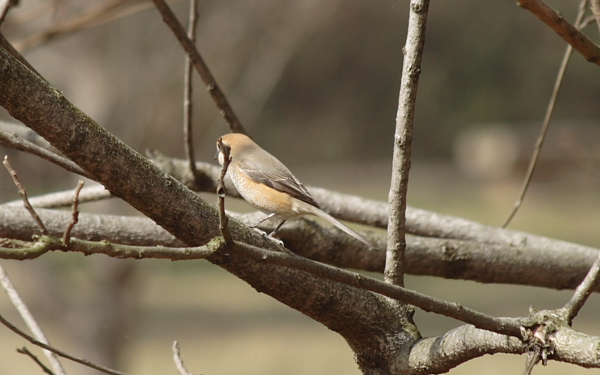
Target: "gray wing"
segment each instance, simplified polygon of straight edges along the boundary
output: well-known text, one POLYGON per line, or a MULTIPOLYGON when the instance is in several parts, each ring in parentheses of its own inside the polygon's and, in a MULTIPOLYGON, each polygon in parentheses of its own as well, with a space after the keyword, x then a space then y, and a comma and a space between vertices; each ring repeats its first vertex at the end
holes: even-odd
POLYGON ((268 160, 270 165, 277 166, 277 168, 268 168, 265 163, 255 162, 248 162, 247 160, 239 161, 239 166, 243 173, 256 182, 261 183, 274 189, 288 194, 293 197, 318 208, 318 203, 313 199, 308 191, 298 179, 278 160, 274 156, 272 159, 268 160))

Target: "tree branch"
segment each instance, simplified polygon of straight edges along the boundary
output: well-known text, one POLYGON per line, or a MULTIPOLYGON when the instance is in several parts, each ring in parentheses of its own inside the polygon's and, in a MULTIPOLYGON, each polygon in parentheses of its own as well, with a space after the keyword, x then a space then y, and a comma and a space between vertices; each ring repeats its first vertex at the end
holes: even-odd
MULTIPOLYGON (((3 266, 0 264, 0 281, 9 298, 19 313, 19 314, 29 329, 37 339, 40 342, 49 346, 49 341, 41 328, 31 313, 29 309, 18 293, 7 274, 3 266)), ((65 371, 57 357, 56 354, 48 350, 43 350, 44 354, 47 358, 55 372, 59 375, 66 375, 65 371)))
POLYGON ((194 375, 188 371, 185 367, 180 355, 180 350, 179 345, 177 341, 174 341, 172 348, 173 354, 173 358, 176 368, 178 371, 180 375, 194 375))
POLYGON ((221 90, 205 62, 193 43, 188 37, 184 28, 174 15, 172 11, 164 0, 153 0, 157 9, 161 14, 165 22, 169 27, 191 60, 193 64, 207 88, 213 100, 229 126, 232 132, 247 134, 246 133, 227 99, 221 90))
POLYGON ((19 0, 0 0, 0 26, 1 26, 5 19, 6 15, 7 15, 10 8, 18 4, 19 0))
MULTIPOLYGON (((511 212, 502 227, 506 228, 509 224, 521 206, 525 195, 530 184, 547 133, 554 108, 563 80, 573 49, 572 45, 568 45, 565 51, 554 86, 547 108, 543 122, 540 134, 537 139, 533 154, 530 161, 519 195, 511 212)), ((581 0, 577 17, 575 23, 576 28, 580 30, 586 10, 586 6, 587 0, 581 0)))
MULTIPOLYGON (((71 189, 67 191, 56 192, 38 196, 30 197, 29 200, 30 204, 34 207, 45 208, 55 208, 66 207, 72 204, 73 191, 71 189)), ((80 192, 79 197, 79 202, 81 203, 98 201, 112 197, 109 191, 105 189, 102 185, 95 185, 93 186, 84 187, 80 192)), ((22 200, 15 200, 2 204, 5 206, 10 206, 12 207, 21 206, 22 200)))
POLYGON ((386 263, 384 275, 386 280, 391 283, 402 286, 405 269, 404 255, 406 244, 405 236, 406 232, 406 200, 411 159, 411 150, 414 115, 419 78, 421 67, 421 61, 425 38, 426 21, 428 12, 429 0, 411 0, 409 8, 410 8, 406 43, 403 50, 404 56, 395 133, 394 137, 393 164, 391 176, 391 183, 388 200, 389 208, 389 215, 386 263))
POLYGON ((516 4, 529 11, 552 29, 578 52, 588 61, 600 66, 600 47, 594 43, 567 21, 558 13, 540 0, 518 0, 516 4))
POLYGON ((97 365, 84 359, 73 356, 67 353, 57 349, 43 342, 39 341, 23 332, 9 322, 2 316, 0 314, 0 323, 4 324, 8 328, 15 333, 31 343, 55 354, 62 357, 102 372, 112 375, 125 375, 124 373, 107 368, 103 366, 97 365))
POLYGON ((68 171, 75 173, 87 178, 90 178, 87 173, 73 162, 57 154, 35 144, 21 138, 14 134, 8 133, 0 129, 0 144, 6 147, 10 147, 19 150, 30 153, 55 164, 63 168, 68 171))
POLYGON ((565 318, 569 325, 571 325, 573 320, 588 299, 594 288, 597 284, 600 272, 600 255, 592 266, 584 279, 578 287, 570 300, 563 308, 565 318))
POLYGON ((464 325, 449 331, 441 336, 422 339, 415 344, 408 355, 399 357, 397 361, 399 373, 416 374, 433 374, 444 373, 455 367, 472 359, 491 353, 522 354, 526 349, 526 345, 519 339, 476 328, 471 325, 464 325))
MULTIPOLYGON (((407 269, 410 274, 469 280, 485 283, 498 283, 535 286, 557 289, 574 289, 584 277, 598 256, 598 250, 559 241, 548 240, 547 248, 538 248, 521 245, 493 245, 467 241, 421 237, 409 235, 407 239, 407 251, 406 255, 407 269)), ((383 272, 385 260, 385 251, 370 251, 354 246, 342 233, 328 229, 308 220, 294 220, 279 232, 281 238, 291 250, 305 257, 340 267, 364 270, 374 272, 383 272)), ((113 243, 147 246, 183 247, 182 243, 147 218, 80 213, 79 223, 73 230, 73 237, 93 241, 105 239, 113 243)), ((0 237, 28 240, 36 233, 37 228, 24 208, 0 206, 0 237)), ((69 212, 39 209, 38 213, 52 236, 60 237, 70 218, 69 212)), ((253 214, 237 215, 233 217, 249 225, 258 220, 253 214)), ((376 237, 367 237, 372 241, 379 244, 376 237)), ((265 231, 274 228, 265 226, 265 231)), ((600 291, 596 285, 593 291, 600 291)))
MULTIPOLYGON (((180 183, 160 170, 97 124, 69 102, 63 95, 23 66, 4 50, 0 49, 0 103, 12 116, 31 128, 86 171, 112 193, 127 202, 188 245, 199 246, 218 236, 218 211, 180 183)), ((399 344, 414 340, 415 331, 406 331, 404 322, 399 321, 386 299, 373 293, 331 281, 324 280, 304 272, 254 261, 245 258, 216 254, 208 260, 244 280, 258 290, 301 312, 342 335, 355 353, 360 368, 374 370, 386 368, 386 360, 399 344)), ((228 224, 234 238, 261 248, 278 250, 277 244, 233 219, 228 224)))
MULTIPOLYGON (((193 72, 192 70, 193 66, 190 57, 186 55, 184 73, 184 106, 183 121, 184 125, 183 129, 184 141, 184 148, 189 164, 190 171, 196 180, 198 174, 195 162, 193 130, 193 103, 192 99, 193 89, 193 72)), ((197 0, 190 0, 188 31, 188 37, 192 44, 196 44, 196 33, 198 17, 198 4, 197 0)))
MULTIPOLYGON (((428 296, 368 277, 321 264, 293 254, 265 250, 237 242, 229 253, 231 247, 222 240, 216 240, 205 246, 190 248, 166 248, 127 246, 111 244, 106 242, 94 243, 73 239, 71 249, 65 249, 60 241, 40 237, 38 241, 46 243, 58 250, 82 252, 87 255, 100 253, 119 258, 158 258, 175 260, 190 259, 210 259, 220 254, 229 257, 238 255, 268 264, 284 266, 305 271, 318 276, 375 292, 419 307, 427 311, 445 315, 463 321, 469 322, 494 332, 503 332, 510 336, 521 337, 522 324, 535 330, 535 326, 548 324, 545 335, 553 350, 552 359, 558 360, 587 367, 600 367, 600 358, 595 354, 600 342, 600 338, 583 334, 570 329, 553 318, 552 311, 535 313, 526 319, 496 318, 482 314, 456 304, 438 300, 428 296)), ((461 363, 484 354, 503 353, 522 354, 527 348, 527 344, 503 335, 481 331, 471 326, 463 326, 437 338, 418 340, 409 352, 400 352, 395 361, 399 369, 408 369, 407 373, 433 373, 444 372, 461 363)))
POLYGON ((43 223, 31 205, 28 200, 26 191, 22 185, 15 170, 12 167, 9 162, 8 156, 5 156, 3 163, 5 167, 9 173, 16 187, 24 205, 27 210, 36 223, 42 234, 46 235, 48 232, 43 223))
POLYGON ((49 369, 32 353, 25 347, 21 348, 17 348, 17 352, 28 356, 29 357, 41 368, 43 372, 49 375, 54 375, 54 373, 49 369))

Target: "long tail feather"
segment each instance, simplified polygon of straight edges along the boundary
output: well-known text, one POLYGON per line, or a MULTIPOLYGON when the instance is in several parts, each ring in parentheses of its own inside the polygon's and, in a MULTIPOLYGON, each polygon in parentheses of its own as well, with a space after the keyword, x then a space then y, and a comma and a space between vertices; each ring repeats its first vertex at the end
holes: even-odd
POLYGON ((368 240, 333 217, 325 212, 315 207, 314 206, 313 214, 326 220, 335 226, 349 235, 369 246, 369 247, 373 249, 377 249, 377 247, 368 240))

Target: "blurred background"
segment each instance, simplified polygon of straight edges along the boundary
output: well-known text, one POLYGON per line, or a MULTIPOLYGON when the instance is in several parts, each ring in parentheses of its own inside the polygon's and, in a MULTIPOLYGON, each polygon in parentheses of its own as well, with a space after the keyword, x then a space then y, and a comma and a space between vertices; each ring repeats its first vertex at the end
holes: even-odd
MULTIPOLYGON (((398 92, 408 14, 408 2, 392 1, 306 0, 287 2, 272 0, 201 0, 197 45, 245 127, 259 144, 285 162, 304 183, 383 200, 387 198, 398 92)), ((2 262, 56 347, 132 374, 176 373, 171 358, 171 343, 178 339, 189 371, 206 374, 359 374, 349 349, 341 337, 255 290, 207 262, 125 261, 60 253, 25 262, 2 262)), ((512 208, 537 136, 566 45, 554 32, 513 2, 436 0, 430 7, 415 119, 409 205, 501 226, 512 208)), ((137 151, 153 149, 182 158, 182 110, 184 53, 150 2, 138 0, 28 0, 10 11, 1 31, 48 81, 91 117, 137 151)), ((600 248, 599 104, 600 70, 575 53, 571 60, 536 174, 523 206, 510 227, 600 248)), ((571 292, 410 276, 406 286, 498 316, 524 316, 531 304, 539 309, 563 306, 571 292)), ((74 188, 77 178, 34 157, 5 148, 30 195, 74 188)), ((197 159, 212 162, 215 139, 228 129, 195 75, 194 129, 197 159)), ((37 373, 34 363, 14 350, 26 343, 0 326, 0 374, 37 373)), ((496 355, 477 359, 452 370, 450 374, 494 374, 521 373, 525 357, 496 355)), ((417 311, 416 319, 423 336, 439 335, 461 323, 417 311)), ((575 322, 575 328, 600 336, 597 319, 600 303, 594 295, 575 322)), ((116 201, 83 205, 81 211, 136 215, 131 207, 116 201)), ((583 374, 583 369, 554 363, 534 370, 536 374, 583 374)), ((3 202, 19 198, 7 173, 0 180, 0 198, 3 202)), ((548 1, 569 20, 575 19, 578 1, 548 1)), ((20 320, 4 295, 0 295, 0 312, 15 323, 20 320)), ((187 22, 188 2, 174 1, 170 3, 180 20, 187 22)), ((592 24, 584 32, 598 43, 597 25, 592 24)), ((67 363, 69 374, 95 373, 67 363)), ((11 117, 0 107, 0 121, 11 117)))

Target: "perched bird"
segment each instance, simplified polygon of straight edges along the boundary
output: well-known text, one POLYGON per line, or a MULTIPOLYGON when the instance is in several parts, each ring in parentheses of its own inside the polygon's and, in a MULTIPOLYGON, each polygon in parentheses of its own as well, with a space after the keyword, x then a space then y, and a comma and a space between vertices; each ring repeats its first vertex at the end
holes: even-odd
MULTIPOLYGON (((282 219, 281 223, 271 232, 270 237, 288 220, 305 215, 315 215, 326 220, 351 236, 372 248, 377 248, 372 243, 330 215, 320 209, 318 204, 303 185, 289 170, 283 163, 266 151, 245 135, 237 133, 232 133, 221 136, 219 140, 224 145, 229 147, 231 160, 227 172, 236 188, 241 195, 246 201, 259 210, 269 215, 252 226, 254 227, 273 216, 282 219)), ((220 164, 224 165, 224 155, 217 141, 218 159, 220 164)))

